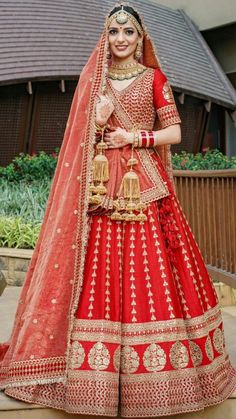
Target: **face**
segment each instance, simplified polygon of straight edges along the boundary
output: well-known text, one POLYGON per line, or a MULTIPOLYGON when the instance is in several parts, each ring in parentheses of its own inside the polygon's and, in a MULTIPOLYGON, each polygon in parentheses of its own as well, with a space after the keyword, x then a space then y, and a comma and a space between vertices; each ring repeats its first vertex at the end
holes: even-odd
POLYGON ((136 28, 133 23, 129 20, 124 24, 120 24, 116 22, 116 19, 112 20, 108 29, 108 35, 109 47, 113 57, 120 61, 127 60, 134 58, 134 54, 139 40, 141 38, 136 28))

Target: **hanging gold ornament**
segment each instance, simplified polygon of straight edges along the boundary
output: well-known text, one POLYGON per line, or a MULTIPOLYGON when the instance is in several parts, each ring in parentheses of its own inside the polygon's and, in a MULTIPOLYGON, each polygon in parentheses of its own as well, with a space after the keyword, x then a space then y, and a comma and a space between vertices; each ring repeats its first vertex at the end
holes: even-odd
POLYGON ((131 168, 123 177, 120 188, 118 192, 118 199, 114 201, 114 205, 115 211, 111 215, 111 220, 137 221, 142 222, 147 220, 146 215, 142 213, 146 208, 145 204, 141 202, 141 198, 140 183, 138 174, 134 171, 133 166, 138 165, 138 160, 134 156, 134 147, 132 144, 131 156, 128 161, 127 166, 131 168), (122 196, 125 202, 125 207, 120 206, 119 199, 122 196), (136 215, 134 211, 139 212, 136 215))
POLYGON ((109 179, 109 163, 107 158, 104 153, 107 148, 107 146, 104 140, 104 134, 106 127, 97 127, 97 131, 99 130, 101 134, 101 140, 96 146, 97 153, 93 160, 92 169, 92 182, 89 189, 90 194, 89 201, 90 204, 99 204, 103 201, 101 196, 106 194, 107 190, 105 186, 104 187, 104 182, 107 182, 109 179))

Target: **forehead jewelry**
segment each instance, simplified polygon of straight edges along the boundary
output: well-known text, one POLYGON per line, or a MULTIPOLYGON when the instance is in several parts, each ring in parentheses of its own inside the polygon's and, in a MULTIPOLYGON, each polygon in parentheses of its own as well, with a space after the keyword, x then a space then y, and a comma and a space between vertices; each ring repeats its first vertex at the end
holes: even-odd
POLYGON ((108 18, 107 24, 108 28, 110 24, 113 19, 117 19, 116 20, 117 23, 122 25, 128 22, 129 19, 134 25, 138 31, 141 35, 143 34, 143 30, 141 26, 135 17, 124 9, 124 8, 123 4, 121 7, 123 7, 119 11, 113 14, 108 18))

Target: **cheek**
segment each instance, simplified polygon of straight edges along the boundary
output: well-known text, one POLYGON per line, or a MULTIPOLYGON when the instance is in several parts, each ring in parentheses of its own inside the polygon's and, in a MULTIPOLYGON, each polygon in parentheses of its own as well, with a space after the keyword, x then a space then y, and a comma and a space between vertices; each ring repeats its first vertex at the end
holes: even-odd
POLYGON ((136 48, 137 44, 138 44, 138 40, 136 36, 134 37, 133 38, 129 40, 129 44, 133 46, 132 47, 136 48))

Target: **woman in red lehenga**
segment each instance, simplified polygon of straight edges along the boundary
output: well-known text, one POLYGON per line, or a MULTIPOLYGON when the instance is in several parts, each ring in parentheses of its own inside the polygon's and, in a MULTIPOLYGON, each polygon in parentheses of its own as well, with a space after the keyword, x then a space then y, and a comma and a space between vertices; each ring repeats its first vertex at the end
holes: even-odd
POLYGON ((236 376, 225 350, 221 315, 215 292, 201 256, 174 192, 171 177, 169 145, 180 141, 179 117, 168 81, 161 70, 150 39, 137 12, 127 6, 116 6, 107 18, 104 32, 82 73, 74 96, 57 167, 42 227, 22 291, 10 341, 1 345, 0 386, 7 395, 32 403, 36 403, 73 413, 110 416, 138 417, 161 416, 198 410, 224 401, 236 387, 236 376))

